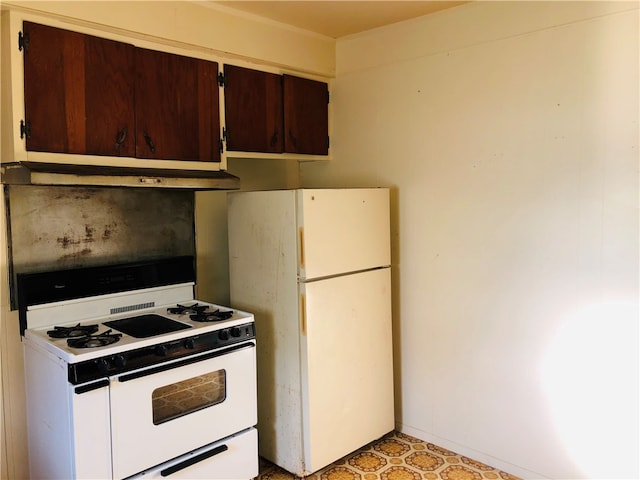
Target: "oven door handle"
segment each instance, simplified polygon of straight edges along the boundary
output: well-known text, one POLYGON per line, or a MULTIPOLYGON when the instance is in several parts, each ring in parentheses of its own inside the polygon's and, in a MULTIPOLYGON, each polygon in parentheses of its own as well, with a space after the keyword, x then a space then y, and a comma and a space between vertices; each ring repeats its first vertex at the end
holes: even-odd
POLYGON ((217 357, 236 351, 248 348, 255 348, 255 343, 251 342, 238 344, 202 355, 191 357, 171 363, 161 365, 140 371, 135 372, 117 377, 119 382, 125 382, 159 373, 192 364, 209 359, 217 357))
POLYGON ((184 461, 160 471, 161 477, 166 477, 195 464, 205 460, 228 450, 228 446, 225 444, 216 447, 209 451, 202 453, 184 461))

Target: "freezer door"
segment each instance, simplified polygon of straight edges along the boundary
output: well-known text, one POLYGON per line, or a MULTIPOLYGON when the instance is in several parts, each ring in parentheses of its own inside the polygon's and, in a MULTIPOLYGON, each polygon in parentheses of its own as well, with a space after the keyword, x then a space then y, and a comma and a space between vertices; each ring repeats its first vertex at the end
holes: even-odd
POLYGON ((389 190, 385 188, 361 188, 357 189, 302 189, 297 191, 297 205, 299 240, 299 274, 301 279, 307 280, 368 269, 373 267, 390 265, 390 231, 389 190))
POLYGON ((316 471, 387 433, 394 428, 391 307, 390 288, 390 268, 385 268, 322 280, 301 285, 301 303, 302 307, 301 334, 304 449, 304 472, 293 472, 301 475, 316 471))

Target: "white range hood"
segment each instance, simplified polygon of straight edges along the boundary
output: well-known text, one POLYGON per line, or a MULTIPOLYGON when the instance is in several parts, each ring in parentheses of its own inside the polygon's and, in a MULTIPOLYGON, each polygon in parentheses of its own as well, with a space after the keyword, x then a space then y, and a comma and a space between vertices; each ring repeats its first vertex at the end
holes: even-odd
POLYGON ((202 190, 234 190, 240 188, 240 178, 223 171, 200 170, 186 169, 168 169, 110 166, 102 166, 50 163, 22 161, 24 162, 3 163, 0 169, 2 183, 17 185, 55 185, 80 186, 147 187, 202 190))

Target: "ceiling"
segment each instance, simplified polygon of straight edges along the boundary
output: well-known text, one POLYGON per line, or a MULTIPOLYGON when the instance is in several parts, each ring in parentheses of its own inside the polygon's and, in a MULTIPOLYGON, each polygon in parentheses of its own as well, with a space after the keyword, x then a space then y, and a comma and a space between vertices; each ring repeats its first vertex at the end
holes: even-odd
POLYGON ((222 0, 210 2, 225 7, 268 18, 272 20, 321 34, 333 38, 337 38, 382 26, 429 14, 469 2, 449 0, 437 1, 433 0, 425 1, 420 0, 410 1, 387 1, 383 0, 373 1, 335 1, 313 0, 299 1, 275 0, 256 1, 234 0, 222 0))

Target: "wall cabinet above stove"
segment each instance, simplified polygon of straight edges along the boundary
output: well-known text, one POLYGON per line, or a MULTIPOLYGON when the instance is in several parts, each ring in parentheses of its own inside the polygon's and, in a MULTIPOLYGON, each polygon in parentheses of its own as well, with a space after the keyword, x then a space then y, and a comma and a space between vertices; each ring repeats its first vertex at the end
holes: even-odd
POLYGON ((329 147, 328 116, 329 91, 327 83, 285 74, 285 75, 250 69, 232 65, 224 65, 224 78, 225 140, 227 149, 231 152, 248 152, 283 153, 327 156, 329 147))
POLYGON ((127 44, 24 21, 22 52, 24 56, 24 91, 25 115, 21 136, 26 139, 26 150, 33 151, 96 155, 135 156, 134 73, 134 46, 127 44))
POLYGON ((2 12, 2 90, 2 132, 0 174, 3 183, 12 184, 159 187, 198 190, 239 189, 240 179, 226 172, 226 157, 220 155, 220 88, 217 82, 218 58, 206 51, 112 30, 100 30, 92 26, 66 23, 62 20, 19 11, 7 10, 2 12))
POLYGON ((25 115, 22 135, 26 140, 26 151, 33 151, 87 155, 102 155, 148 159, 199 161, 220 161, 219 132, 219 104, 217 80, 218 66, 215 62, 135 47, 129 44, 24 21, 23 38, 25 115))
POLYGON ((143 158, 208 161, 220 162, 221 157, 219 109, 219 89, 217 84, 218 64, 215 62, 151 50, 136 48, 136 157, 143 158))

